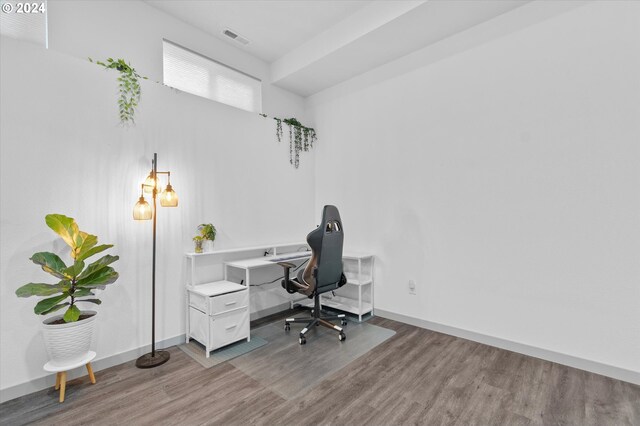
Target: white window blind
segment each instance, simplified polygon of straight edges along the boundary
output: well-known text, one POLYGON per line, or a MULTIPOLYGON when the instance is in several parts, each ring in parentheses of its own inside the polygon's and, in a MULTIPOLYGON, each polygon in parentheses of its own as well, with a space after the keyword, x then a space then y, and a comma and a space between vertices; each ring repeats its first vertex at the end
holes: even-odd
POLYGON ((1 1, 2 11, 0 14, 0 33, 5 36, 28 41, 47 47, 47 6, 46 1, 42 0, 37 2, 27 2, 5 1, 1 1))
POLYGON ((163 76, 164 84, 186 92, 249 111, 260 113, 262 109, 261 88, 261 81, 256 78, 166 40, 163 40, 163 76))

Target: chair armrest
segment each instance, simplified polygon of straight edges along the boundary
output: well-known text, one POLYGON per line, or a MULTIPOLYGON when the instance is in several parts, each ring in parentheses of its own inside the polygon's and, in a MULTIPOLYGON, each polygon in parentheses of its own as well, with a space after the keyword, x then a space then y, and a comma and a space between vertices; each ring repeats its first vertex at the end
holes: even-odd
POLYGON ((282 286, 287 292, 291 294, 296 293, 297 289, 295 285, 290 279, 290 269, 295 267, 297 265, 287 262, 278 262, 278 264, 284 268, 284 276, 282 282, 282 286))

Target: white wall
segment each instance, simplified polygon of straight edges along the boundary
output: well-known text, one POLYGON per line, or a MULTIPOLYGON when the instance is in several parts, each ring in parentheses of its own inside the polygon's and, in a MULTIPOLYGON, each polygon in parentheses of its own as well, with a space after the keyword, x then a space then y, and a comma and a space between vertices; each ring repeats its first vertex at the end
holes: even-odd
MULTIPOLYGON (((152 152, 159 152, 159 168, 172 170, 172 182, 181 200, 178 210, 162 209, 159 216, 157 342, 184 334, 183 253, 192 250, 191 239, 199 222, 213 222, 219 230, 215 248, 251 246, 264 243, 300 241, 313 223, 313 153, 303 153, 299 171, 289 165, 288 144, 275 142, 275 121, 164 87, 152 81, 162 81, 162 38, 168 39, 263 79, 263 111, 270 116, 297 117, 305 123, 303 98, 271 85, 268 64, 140 1, 48 1, 49 51, 2 37, 2 149, 1 270, 0 396, 3 400, 19 391, 20 385, 44 376, 45 353, 38 326, 41 319, 31 313, 37 299, 16 299, 14 289, 27 282, 48 279, 28 259, 35 250, 64 250, 44 223, 44 215, 55 211, 75 217, 83 229, 98 235, 102 241, 117 245, 113 252, 122 256, 116 268, 122 275, 117 284, 102 294, 97 341, 98 360, 142 347, 150 342, 150 272, 151 224, 133 222, 130 211, 137 198, 139 181, 148 173, 152 152), (137 126, 125 129, 118 125, 116 98, 116 74, 89 63, 86 59, 124 58, 151 80, 142 82, 143 99, 136 115, 137 126), (296 210, 282 208, 286 199, 296 200, 296 210)), ((275 285, 256 288, 252 298, 252 313, 284 303, 289 298, 275 285)))
POLYGON ((165 38, 209 57, 261 79, 263 83, 263 112, 270 116, 285 117, 295 116, 304 123, 304 101, 302 97, 272 85, 269 67, 267 63, 245 52, 235 45, 218 39, 168 14, 141 1, 95 0, 48 0, 48 11, 49 48, 84 59, 91 58, 101 60, 111 57, 116 58, 123 58, 131 63, 139 73, 153 80, 162 82, 162 39, 165 38))
MULTIPOLYGON (((181 202, 179 209, 162 209, 159 216, 158 341, 184 333, 182 252, 190 250, 195 225, 205 221, 219 226, 217 248, 299 240, 316 222, 323 203, 339 205, 347 231, 347 248, 377 254, 376 308, 470 330, 632 370, 640 371, 640 299, 639 144, 639 33, 635 25, 638 3, 591 4, 434 64, 357 91, 345 85, 339 97, 323 99, 310 110, 321 138, 313 153, 305 155, 297 172, 288 165, 288 144, 275 142, 273 121, 144 81, 137 127, 125 129, 117 124, 115 75, 85 61, 84 57, 124 57, 151 79, 161 79, 160 40, 163 36, 268 80, 267 65, 141 2, 49 2, 50 51, 2 38, 0 112, 0 187, 3 201, 0 210, 0 391, 43 376, 45 356, 32 301, 14 297, 17 286, 47 277, 27 259, 38 250, 64 251, 42 219, 49 212, 69 213, 86 230, 115 245, 121 279, 103 294, 96 348, 101 358, 146 345, 150 340, 150 224, 131 221, 131 209, 153 152, 158 152, 160 169, 169 169, 181 202), (405 285, 411 277, 418 282, 418 295, 409 296, 405 285), (282 208, 283 192, 295 209, 282 208)), ((303 117, 301 98, 265 83, 264 111, 270 115, 303 117)))
POLYGON ((211 221, 219 229, 216 248, 251 246, 258 244, 299 241, 314 224, 314 184, 313 153, 305 153, 298 171, 289 164, 288 143, 277 143, 273 120, 167 88, 149 81, 142 82, 142 98, 134 127, 119 126, 116 102, 116 73, 74 57, 2 37, 1 55, 0 136, 0 180, 2 199, 0 210, 0 323, 0 387, 1 391, 46 375, 42 369, 46 356, 39 326, 41 319, 32 312, 36 299, 17 299, 15 289, 28 282, 47 282, 48 276, 27 259, 36 251, 55 251, 68 259, 68 253, 44 222, 44 215, 55 212, 75 217, 82 229, 98 235, 101 242, 116 244, 110 252, 122 257, 115 265, 121 279, 99 295, 104 302, 99 308, 96 347, 100 359, 150 344, 151 223, 132 221, 132 208, 139 195, 139 184, 149 171, 152 153, 159 153, 159 169, 172 171, 172 183, 181 200, 178 209, 161 208, 158 218, 157 341, 184 334, 184 277, 183 252, 192 251, 191 239, 198 224, 211 221), (287 198, 296 204, 292 210, 283 206, 287 198))
MULTIPOLYGON (((640 34, 638 2, 602 2, 587 5, 441 61, 360 90, 344 85, 340 94, 313 103, 310 113, 323 140, 316 157, 316 210, 325 203, 340 205, 348 248, 377 254, 376 308, 382 310, 521 343, 640 373, 640 168, 640 34), (417 281, 417 296, 408 295, 408 279, 417 281)), ((349 84, 362 89, 356 79, 349 84)))

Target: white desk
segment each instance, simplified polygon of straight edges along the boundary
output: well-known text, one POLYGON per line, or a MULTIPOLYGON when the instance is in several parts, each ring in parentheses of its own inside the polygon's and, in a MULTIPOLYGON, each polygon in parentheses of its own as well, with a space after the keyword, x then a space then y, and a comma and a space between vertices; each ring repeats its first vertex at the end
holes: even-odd
MULTIPOLYGON (((187 263, 186 302, 186 341, 193 337, 206 347, 207 357, 211 351, 239 340, 250 339, 250 289, 252 271, 262 268, 281 268, 276 262, 285 261, 299 264, 312 256, 310 251, 300 251, 301 247, 309 249, 307 243, 286 243, 216 251, 205 253, 186 253, 185 258, 187 263), (222 270, 208 277, 197 277, 198 260, 209 259, 213 256, 221 256, 222 270), (248 253, 249 258, 224 261, 224 257, 241 257, 243 253, 248 253), (231 278, 229 272, 232 268, 240 273, 231 278), (266 251, 272 254, 266 256, 256 256, 266 251), (231 280, 241 280, 245 276, 241 284, 231 280)), ((347 277, 347 284, 334 292, 325 293, 321 297, 321 305, 358 315, 360 322, 364 314, 373 313, 373 255, 346 253, 343 255, 344 272, 347 277)), ((304 297, 289 303, 304 301, 309 302, 308 298, 304 297)), ((220 265, 216 259, 215 265, 220 265)))
MULTIPOLYGON (((328 294, 321 295, 321 305, 358 315, 358 320, 362 322, 362 316, 373 312, 373 254, 344 253, 343 258, 347 280, 347 286, 328 294), (345 287, 352 287, 351 290, 345 287)), ((259 268, 272 267, 280 261, 294 262, 307 259, 311 256, 311 252, 303 252, 306 254, 301 257, 290 259, 281 259, 281 255, 271 256, 265 256, 228 262, 225 262, 225 281, 228 277, 228 268, 234 268, 244 271, 244 282, 247 286, 251 286, 251 271, 259 268)), ((296 302, 305 301, 305 305, 313 306, 313 302, 301 297, 300 299, 291 302, 291 307, 296 302)))
POLYGON ((220 280, 218 273, 198 274, 198 262, 201 266, 217 256, 224 258, 226 256, 237 257, 245 251, 255 257, 258 253, 266 251, 273 254, 267 257, 255 258, 256 262, 249 262, 241 260, 249 270, 256 267, 276 264, 265 260, 277 258, 288 252, 292 252, 302 247, 308 247, 305 243, 295 243, 268 245, 215 251, 203 253, 185 253, 187 280, 185 287, 186 297, 186 343, 192 338, 202 343, 205 347, 207 358, 211 351, 243 339, 250 340, 250 305, 249 278, 242 284, 228 281, 226 275, 226 262, 224 268, 224 279, 220 280))
POLYGON ((298 247, 308 247, 307 242, 294 242, 290 243, 267 244, 249 247, 215 250, 210 252, 196 253, 192 252, 184 254, 188 258, 195 258, 216 255, 222 255, 227 254, 249 252, 259 250, 271 251, 274 256, 279 254, 290 252, 298 247))
POLYGON ((282 258, 283 254, 268 256, 264 256, 256 258, 244 259, 235 261, 225 262, 224 279, 228 280, 228 268, 236 268, 244 271, 246 286, 251 286, 251 271, 260 268, 278 266, 277 263, 281 261, 292 262, 303 261, 309 259, 311 256, 311 251, 306 251, 304 252, 300 252, 300 256, 296 256, 295 258, 282 258))

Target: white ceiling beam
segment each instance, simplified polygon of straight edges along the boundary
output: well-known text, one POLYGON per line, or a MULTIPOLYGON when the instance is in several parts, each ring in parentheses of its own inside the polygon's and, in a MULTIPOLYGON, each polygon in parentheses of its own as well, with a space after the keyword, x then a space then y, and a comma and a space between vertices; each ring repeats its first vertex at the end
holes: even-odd
POLYGON ((390 79, 429 65, 468 50, 524 29, 589 3, 589 0, 557 0, 553 1, 534 1, 514 10, 496 17, 438 42, 424 47, 400 58, 353 77, 335 85, 329 86, 307 98, 307 106, 314 106, 366 88, 390 79))
POLYGON ((275 83, 323 58, 385 25, 426 2, 427 1, 384 1, 378 2, 374 1, 293 50, 271 64, 271 80, 275 83))

